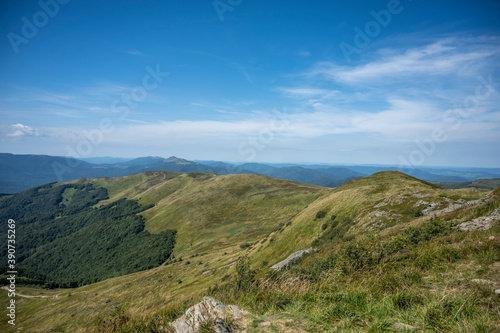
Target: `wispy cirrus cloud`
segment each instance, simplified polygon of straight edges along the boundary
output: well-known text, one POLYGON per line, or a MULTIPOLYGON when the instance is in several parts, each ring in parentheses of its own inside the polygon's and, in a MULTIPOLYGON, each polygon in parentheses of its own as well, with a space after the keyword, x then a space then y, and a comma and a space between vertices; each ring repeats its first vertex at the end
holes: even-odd
POLYGON ((327 80, 350 85, 378 83, 376 84, 392 83, 396 81, 404 81, 412 78, 423 77, 429 78, 439 76, 448 75, 473 74, 478 65, 490 64, 495 60, 491 57, 500 56, 499 37, 482 37, 473 39, 446 38, 424 46, 407 49, 385 49, 378 54, 369 62, 355 66, 346 66, 326 61, 317 63, 312 69, 303 74, 307 77, 321 77, 327 80), (469 73, 467 69, 473 69, 469 73))
POLYGON ((136 56, 144 56, 144 53, 141 52, 136 49, 129 49, 131 50, 126 50, 122 52, 125 53, 129 55, 136 56))
MULTIPOLYGON (((259 135, 263 129, 273 127, 273 137, 278 141, 282 140, 289 149, 293 149, 294 140, 312 140, 332 136, 340 139, 349 134, 365 134, 384 142, 412 142, 417 138, 425 137, 437 126, 444 128, 449 125, 442 118, 442 114, 435 111, 436 106, 429 102, 420 102, 409 100, 398 99, 389 101, 390 105, 377 112, 369 112, 353 109, 347 111, 323 104, 316 105, 313 112, 290 112, 277 117, 271 112, 254 113, 243 119, 239 117, 220 120, 189 120, 163 121, 152 123, 132 123, 118 127, 104 138, 104 143, 127 145, 145 144, 149 146, 176 145, 180 146, 195 143, 199 146, 235 145, 246 138, 259 135)), ((497 121, 500 117, 500 111, 494 112, 483 112, 481 116, 473 118, 463 124, 458 135, 449 130, 449 142, 460 142, 466 136, 471 136, 470 142, 487 142, 498 127, 497 121)), ((70 132, 65 129, 54 128, 43 131, 55 137, 66 137, 68 141, 79 140, 86 138, 76 129, 70 132)), ((500 138, 498 131, 496 136, 500 138)))
POLYGON ((331 98, 337 96, 342 93, 338 90, 333 90, 325 89, 310 87, 280 87, 275 90, 282 93, 286 96, 293 98, 317 98, 326 99, 331 98))

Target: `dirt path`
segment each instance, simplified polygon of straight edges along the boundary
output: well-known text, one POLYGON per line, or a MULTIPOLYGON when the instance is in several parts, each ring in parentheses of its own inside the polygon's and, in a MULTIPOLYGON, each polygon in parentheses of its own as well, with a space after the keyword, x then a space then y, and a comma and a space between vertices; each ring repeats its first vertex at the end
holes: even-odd
MULTIPOLYGON (((24 295, 17 292, 15 292, 15 295, 20 297, 27 298, 57 298, 60 296, 56 295, 50 296, 46 296, 38 295, 40 296, 28 295, 24 295)), ((9 291, 8 290, 10 289, 6 286, 1 287, 1 289, 9 291)))

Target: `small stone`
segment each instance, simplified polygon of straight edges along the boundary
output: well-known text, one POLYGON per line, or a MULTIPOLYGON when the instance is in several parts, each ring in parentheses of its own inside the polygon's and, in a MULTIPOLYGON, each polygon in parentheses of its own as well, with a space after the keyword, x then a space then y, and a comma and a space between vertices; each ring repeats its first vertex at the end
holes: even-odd
POLYGON ((496 239, 495 236, 491 236, 487 239, 490 241, 494 241, 496 239))
POLYGON ((391 328, 395 330, 410 331, 418 330, 418 328, 410 325, 399 322, 396 322, 391 325, 391 328))
POLYGON ((481 284, 485 284, 492 285, 496 284, 495 282, 490 280, 484 279, 475 279, 471 280, 471 282, 481 284))
POLYGON ((235 305, 230 304, 226 306, 226 314, 230 314, 235 319, 239 319, 243 316, 242 315, 249 313, 248 312, 235 305))
POLYGON ((495 290, 495 294, 498 295, 500 295, 500 289, 496 289, 498 290, 495 290))

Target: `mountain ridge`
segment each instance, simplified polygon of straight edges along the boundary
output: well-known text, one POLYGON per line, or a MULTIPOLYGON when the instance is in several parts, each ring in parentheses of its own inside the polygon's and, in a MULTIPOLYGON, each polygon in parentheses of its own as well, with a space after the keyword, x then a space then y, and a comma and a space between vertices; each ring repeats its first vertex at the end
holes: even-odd
MULTIPOLYGON (((353 179, 367 176, 376 172, 391 170, 389 166, 344 166, 281 164, 277 165, 254 163, 233 164, 224 162, 208 161, 204 164, 172 156, 167 158, 156 156, 143 157, 112 163, 95 164, 73 158, 42 155, 19 155, 0 153, 0 193, 15 193, 32 187, 54 182, 62 182, 81 178, 120 177, 136 173, 151 171, 200 172, 222 174, 235 174, 252 173, 327 187, 336 187, 353 179)), ((473 181, 480 178, 489 178, 500 177, 500 169, 468 168, 457 168, 456 170, 428 168, 424 170, 416 169, 408 173, 413 176, 433 182, 458 181, 464 184, 441 183, 445 186, 468 186, 467 182, 473 181)), ((483 186, 493 189, 495 182, 483 182, 483 186)), ((103 161, 112 159, 107 157, 103 161)))

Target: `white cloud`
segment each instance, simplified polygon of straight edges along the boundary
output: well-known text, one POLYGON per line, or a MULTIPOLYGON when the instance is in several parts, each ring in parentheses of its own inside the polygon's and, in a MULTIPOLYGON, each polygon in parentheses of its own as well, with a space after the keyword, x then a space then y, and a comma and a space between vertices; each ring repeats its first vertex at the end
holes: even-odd
POLYGON ((40 135, 40 131, 29 126, 21 124, 15 124, 9 126, 10 132, 6 134, 9 136, 13 137, 30 136, 38 136, 40 135))
POLYGON ((134 56, 143 56, 145 55, 141 52, 135 49, 130 49, 132 50, 128 50, 124 51, 124 53, 134 56))
POLYGON ((307 76, 320 76, 333 81, 354 85, 367 82, 375 82, 379 84, 384 84, 384 80, 406 80, 410 77, 431 77, 462 73, 469 67, 486 62, 490 56, 500 56, 500 47, 497 46, 498 38, 488 39, 481 38, 473 41, 466 41, 453 38, 449 38, 421 47, 413 48, 406 50, 385 50, 377 59, 362 65, 354 66, 342 66, 329 62, 321 62, 316 64, 313 69, 306 73, 307 76))
POLYGON ((309 51, 301 50, 303 51, 298 51, 297 54, 302 57, 305 57, 306 58, 311 56, 311 53, 309 51))
POLYGON ((309 87, 281 87, 276 89, 286 96, 294 98, 315 98, 328 99, 339 95, 341 91, 335 90, 324 89, 309 87))

